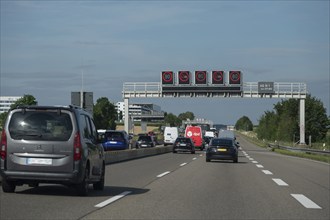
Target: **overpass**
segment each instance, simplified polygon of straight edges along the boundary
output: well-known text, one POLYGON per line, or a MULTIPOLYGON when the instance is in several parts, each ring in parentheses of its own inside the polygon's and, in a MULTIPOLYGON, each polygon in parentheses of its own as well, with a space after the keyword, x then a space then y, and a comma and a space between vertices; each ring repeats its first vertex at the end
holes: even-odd
MULTIPOLYGON (((203 97, 208 98, 254 98, 261 99, 266 98, 295 99, 300 99, 300 104, 299 108, 300 110, 300 144, 305 144, 305 100, 308 92, 306 83, 302 83, 296 82, 297 83, 283 82, 247 82, 240 85, 184 85, 165 85, 160 82, 128 82, 123 84, 122 96, 125 102, 125 106, 129 106, 129 99, 132 98, 189 98, 203 97)), ((130 118, 125 116, 125 129, 127 132, 130 118)), ((125 115, 128 115, 128 108, 125 108, 125 115)))

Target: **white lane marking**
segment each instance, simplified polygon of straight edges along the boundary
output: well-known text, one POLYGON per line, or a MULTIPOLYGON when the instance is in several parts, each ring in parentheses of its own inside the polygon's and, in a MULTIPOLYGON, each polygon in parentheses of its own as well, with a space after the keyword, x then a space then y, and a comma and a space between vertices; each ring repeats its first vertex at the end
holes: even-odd
POLYGON ((260 164, 256 164, 257 167, 260 168, 264 168, 264 166, 260 164))
POLYGON ((277 184, 280 186, 288 186, 288 184, 283 181, 284 180, 278 179, 273 178, 272 180, 277 184))
POLYGON ((263 172, 267 175, 273 175, 273 173, 271 171, 267 170, 262 170, 262 172, 263 172))
POLYGON ((100 203, 94 206, 94 207, 101 208, 120 199, 127 195, 131 193, 131 191, 124 191, 124 192, 116 196, 111 197, 111 198, 100 203))
POLYGON ((249 158, 249 160, 255 160, 253 158, 249 158))
POLYGON ((259 162, 256 161, 252 161, 252 163, 256 163, 255 164, 259 162))
POLYGON ((198 155, 201 157, 204 155, 202 154, 198 155))
POLYGON ((183 163, 181 164, 180 165, 180 166, 184 166, 188 163, 183 163))
POLYGON ((158 178, 159 176, 159 178, 164 176, 170 173, 170 171, 166 171, 168 172, 165 172, 161 174, 157 175, 158 178))
POLYGON ((191 160, 196 160, 197 158, 196 157, 191 160))
POLYGON ((311 200, 305 196, 301 194, 291 194, 291 196, 292 196, 306 208, 315 209, 323 209, 311 200))

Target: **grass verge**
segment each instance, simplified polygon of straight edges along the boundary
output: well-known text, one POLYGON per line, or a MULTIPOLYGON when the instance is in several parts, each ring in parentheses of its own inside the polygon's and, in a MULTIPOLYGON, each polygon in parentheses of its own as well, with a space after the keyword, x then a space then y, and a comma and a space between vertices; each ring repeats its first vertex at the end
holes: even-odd
MULTIPOLYGON (((281 149, 277 149, 273 148, 272 151, 278 153, 285 155, 293 156, 298 157, 310 159, 323 162, 330 164, 330 155, 323 155, 315 154, 307 152, 308 153, 302 152, 294 152, 287 150, 281 149)), ((246 133, 239 132, 239 134, 243 136, 247 139, 252 143, 258 146, 263 148, 267 148, 268 147, 268 143, 265 142, 258 139, 252 135, 244 134, 246 133)))

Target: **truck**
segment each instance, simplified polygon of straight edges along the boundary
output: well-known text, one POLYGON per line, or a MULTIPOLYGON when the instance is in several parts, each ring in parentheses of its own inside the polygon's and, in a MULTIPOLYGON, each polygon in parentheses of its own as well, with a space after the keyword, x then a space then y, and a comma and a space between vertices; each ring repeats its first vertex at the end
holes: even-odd
POLYGON ((198 149, 202 150, 204 149, 204 144, 203 137, 202 128, 199 126, 188 125, 185 130, 185 137, 191 138, 196 148, 200 148, 198 149))

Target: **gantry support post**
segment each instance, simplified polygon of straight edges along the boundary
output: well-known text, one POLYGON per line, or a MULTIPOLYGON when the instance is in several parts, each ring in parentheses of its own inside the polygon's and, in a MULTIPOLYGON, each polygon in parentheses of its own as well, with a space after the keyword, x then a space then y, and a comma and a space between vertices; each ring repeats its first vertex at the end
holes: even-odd
POLYGON ((300 106, 299 110, 300 114, 300 143, 301 145, 305 145, 306 144, 305 141, 305 99, 300 99, 300 106))

